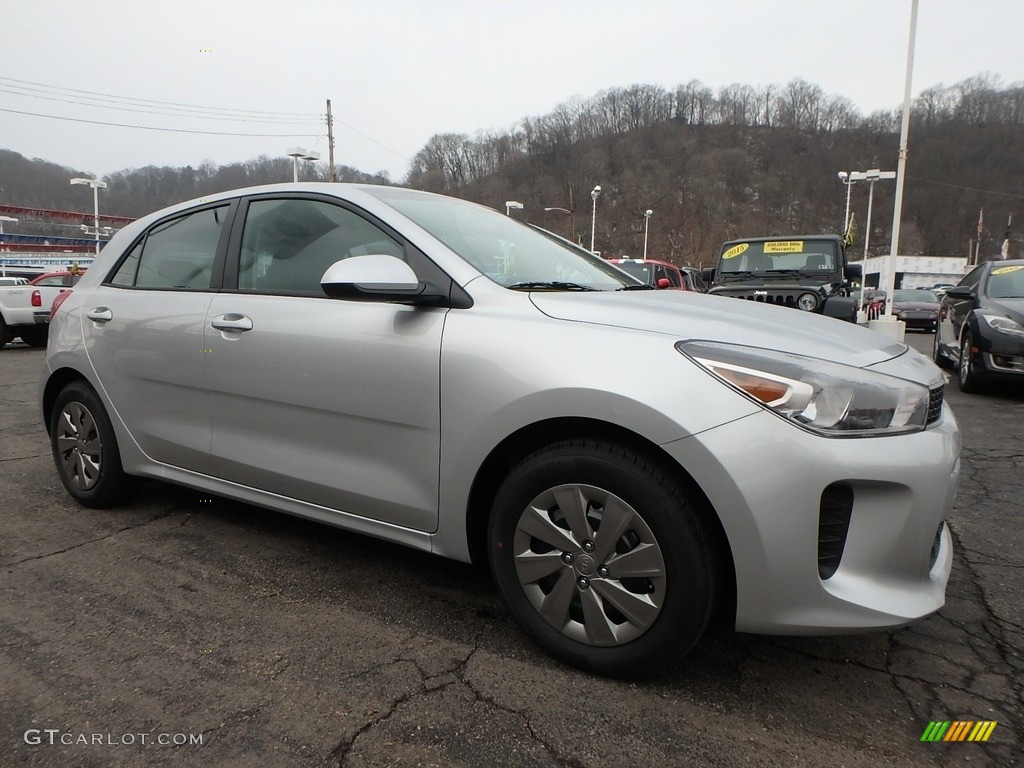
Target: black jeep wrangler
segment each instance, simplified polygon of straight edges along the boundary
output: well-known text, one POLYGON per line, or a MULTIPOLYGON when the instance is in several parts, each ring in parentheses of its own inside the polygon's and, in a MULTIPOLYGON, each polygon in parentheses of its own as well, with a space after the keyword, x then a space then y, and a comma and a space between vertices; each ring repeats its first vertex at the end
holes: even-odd
POLYGON ((728 241, 722 245, 717 268, 704 268, 704 278, 711 286, 709 293, 790 307, 855 322, 857 317, 857 298, 852 295, 852 281, 862 278, 861 264, 847 264, 843 239, 834 235, 809 235, 784 238, 750 238, 728 241))

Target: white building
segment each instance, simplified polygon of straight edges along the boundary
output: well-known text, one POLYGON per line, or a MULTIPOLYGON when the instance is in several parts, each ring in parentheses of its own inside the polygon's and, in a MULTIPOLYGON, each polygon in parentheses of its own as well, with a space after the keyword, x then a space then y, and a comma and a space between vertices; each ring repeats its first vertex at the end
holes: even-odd
MULTIPOLYGON (((951 256, 895 256, 895 288, 927 288, 939 283, 947 283, 956 284, 968 271, 967 258, 951 256)), ((854 262, 862 264, 865 284, 870 287, 885 286, 888 256, 880 256, 854 262)))

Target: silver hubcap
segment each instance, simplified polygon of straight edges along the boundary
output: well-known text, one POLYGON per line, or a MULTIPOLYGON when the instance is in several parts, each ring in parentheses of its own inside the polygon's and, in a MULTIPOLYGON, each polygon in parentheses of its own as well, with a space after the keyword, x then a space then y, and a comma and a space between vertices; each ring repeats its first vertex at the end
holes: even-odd
POLYGON ((965 381, 969 378, 971 371, 971 363, 970 342, 969 337, 965 336, 961 348, 959 373, 961 381, 965 381))
POLYGON ((99 479, 102 459, 102 445, 94 419, 90 411, 80 402, 69 402, 62 410, 59 418, 56 438, 58 454, 65 477, 75 486, 82 490, 90 490, 99 479))
POLYGON ((552 626, 571 639, 594 646, 614 646, 634 640, 650 628, 662 610, 667 582, 663 554, 648 525, 628 503, 610 492, 590 485, 561 485, 539 494, 522 513, 516 528, 514 544, 516 571, 522 588, 535 609, 552 626))

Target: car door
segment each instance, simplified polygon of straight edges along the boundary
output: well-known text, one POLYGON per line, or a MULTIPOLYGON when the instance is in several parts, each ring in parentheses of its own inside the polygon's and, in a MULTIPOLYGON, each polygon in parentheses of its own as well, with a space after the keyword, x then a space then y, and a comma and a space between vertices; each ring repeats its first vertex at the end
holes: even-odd
POLYGON ((204 323, 227 242, 230 205, 212 205, 155 223, 121 259, 107 279, 84 298, 82 328, 84 342, 97 382, 144 452, 155 461, 202 472, 209 455, 211 428, 206 392, 204 323))
POLYGON ((330 200, 289 196, 250 199, 233 237, 237 259, 236 289, 214 297, 207 321, 208 390, 213 411, 212 474, 240 484, 336 510, 425 531, 436 528, 439 460, 439 371, 441 335, 447 309, 327 299, 319 283, 330 264, 351 256, 382 253, 405 257, 405 244, 357 211, 330 200))

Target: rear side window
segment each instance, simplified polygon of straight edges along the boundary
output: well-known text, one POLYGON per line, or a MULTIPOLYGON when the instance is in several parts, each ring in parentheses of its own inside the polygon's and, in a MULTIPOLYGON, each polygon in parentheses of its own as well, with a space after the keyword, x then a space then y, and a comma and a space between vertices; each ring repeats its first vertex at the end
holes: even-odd
POLYGON ((149 231, 143 241, 136 245, 121 264, 111 281, 115 285, 128 287, 206 290, 210 288, 214 261, 224 222, 227 218, 228 205, 199 211, 158 224, 149 231))

